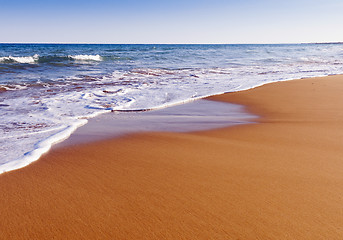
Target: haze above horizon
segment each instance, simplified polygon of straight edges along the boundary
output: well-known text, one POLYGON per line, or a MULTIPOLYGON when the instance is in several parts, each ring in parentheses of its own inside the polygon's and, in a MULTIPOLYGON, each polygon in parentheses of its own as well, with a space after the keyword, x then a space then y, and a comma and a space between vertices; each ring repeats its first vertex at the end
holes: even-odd
POLYGON ((172 43, 207 43, 211 44, 224 43, 232 44, 247 43, 304 43, 343 42, 343 32, 339 30, 343 21, 343 2, 339 0, 297 0, 282 1, 262 0, 257 2, 253 0, 238 1, 228 0, 189 0, 161 1, 153 0, 141 1, 137 0, 119 1, 102 0, 96 1, 82 0, 66 1, 68 0, 50 1, 34 0, 30 1, 18 0, 0 0, 0 25, 1 31, 0 42, 13 43, 135 43, 147 44, 172 43))

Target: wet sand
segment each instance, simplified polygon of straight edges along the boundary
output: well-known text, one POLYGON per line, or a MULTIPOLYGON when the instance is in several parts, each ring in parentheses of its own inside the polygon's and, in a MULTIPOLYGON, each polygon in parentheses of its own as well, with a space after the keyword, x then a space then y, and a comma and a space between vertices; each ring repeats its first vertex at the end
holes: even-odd
POLYGON ((95 141, 111 139, 134 133, 151 132, 189 132, 200 131, 244 124, 253 122, 258 116, 246 112, 244 106, 225 102, 213 101, 204 99, 200 99, 183 104, 176 105, 166 108, 150 111, 120 111, 103 114, 89 120, 88 123, 79 128, 66 140, 54 146, 55 148, 72 146, 78 144, 90 143, 95 141))
POLYGON ((326 77, 274 83, 246 91, 215 96, 209 99, 246 105, 248 111, 261 116, 258 123, 190 133, 140 133, 120 138, 53 150, 38 161, 25 168, 0 175, 0 239, 264 239, 342 239, 343 231, 343 76, 326 77))

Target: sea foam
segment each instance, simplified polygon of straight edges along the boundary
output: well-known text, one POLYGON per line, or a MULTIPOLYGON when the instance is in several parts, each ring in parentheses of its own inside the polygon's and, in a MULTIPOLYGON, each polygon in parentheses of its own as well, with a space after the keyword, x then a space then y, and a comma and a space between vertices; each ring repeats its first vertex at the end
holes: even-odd
POLYGON ((2 173, 19 169, 24 167, 37 160, 41 157, 41 155, 49 151, 52 145, 62 141, 66 139, 79 127, 89 122, 85 119, 81 119, 69 126, 67 126, 58 132, 43 140, 35 144, 35 148, 31 151, 25 153, 24 156, 20 157, 19 158, 9 162, 0 165, 0 173, 2 173))

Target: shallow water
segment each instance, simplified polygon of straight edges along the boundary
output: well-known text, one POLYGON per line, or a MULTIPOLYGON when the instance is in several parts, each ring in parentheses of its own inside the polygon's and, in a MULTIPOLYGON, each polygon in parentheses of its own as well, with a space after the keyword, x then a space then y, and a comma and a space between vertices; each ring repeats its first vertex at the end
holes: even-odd
POLYGON ((68 139, 57 145, 57 147, 64 147, 79 144, 87 143, 125 135, 133 133, 146 132, 190 132, 214 129, 243 124, 252 123, 258 117, 246 112, 243 106, 234 104, 200 99, 189 103, 152 111, 126 112, 113 112, 104 114, 92 119, 85 125, 77 129, 68 139))

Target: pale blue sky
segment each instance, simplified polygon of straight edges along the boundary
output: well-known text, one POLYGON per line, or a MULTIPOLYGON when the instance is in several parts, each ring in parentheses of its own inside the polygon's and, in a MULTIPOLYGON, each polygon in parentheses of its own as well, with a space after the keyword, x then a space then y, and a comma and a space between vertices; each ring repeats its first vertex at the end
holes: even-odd
POLYGON ((61 42, 84 43, 283 43, 343 41, 343 33, 342 29, 343 19, 343 0, 239 0, 235 1, 229 0, 176 0, 172 1, 154 0, 129 0, 125 1, 109 0, 50 0, 0 0, 0 42, 61 42))

